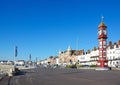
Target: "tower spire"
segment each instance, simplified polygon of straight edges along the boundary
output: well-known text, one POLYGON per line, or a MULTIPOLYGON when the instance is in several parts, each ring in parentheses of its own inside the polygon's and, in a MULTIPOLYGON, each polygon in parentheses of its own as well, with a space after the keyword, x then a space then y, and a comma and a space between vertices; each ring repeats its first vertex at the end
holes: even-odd
POLYGON ((104 16, 102 14, 101 18, 101 22, 98 27, 103 27, 107 28, 107 27, 104 22, 104 16))
POLYGON ((104 20, 104 16, 102 14, 101 18, 101 22, 105 21, 104 20))

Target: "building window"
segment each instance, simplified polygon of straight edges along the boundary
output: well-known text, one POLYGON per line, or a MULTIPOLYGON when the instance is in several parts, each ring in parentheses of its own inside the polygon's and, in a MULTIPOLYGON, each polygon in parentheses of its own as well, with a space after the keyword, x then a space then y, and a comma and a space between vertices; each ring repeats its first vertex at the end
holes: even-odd
POLYGON ((113 59, 115 59, 115 56, 113 56, 113 59))
POLYGON ((111 55, 110 58, 108 59, 111 59, 111 55))
POLYGON ((113 65, 115 65, 115 62, 113 62, 113 65))

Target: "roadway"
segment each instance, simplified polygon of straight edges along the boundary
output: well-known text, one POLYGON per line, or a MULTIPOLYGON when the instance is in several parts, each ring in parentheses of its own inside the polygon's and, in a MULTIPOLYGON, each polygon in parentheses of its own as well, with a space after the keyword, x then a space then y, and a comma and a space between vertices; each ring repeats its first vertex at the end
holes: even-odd
POLYGON ((71 69, 55 68, 56 69, 50 68, 34 68, 36 69, 25 70, 18 74, 18 75, 11 77, 7 77, 3 78, 0 82, 0 85, 120 85, 120 71, 102 71, 86 70, 71 69))

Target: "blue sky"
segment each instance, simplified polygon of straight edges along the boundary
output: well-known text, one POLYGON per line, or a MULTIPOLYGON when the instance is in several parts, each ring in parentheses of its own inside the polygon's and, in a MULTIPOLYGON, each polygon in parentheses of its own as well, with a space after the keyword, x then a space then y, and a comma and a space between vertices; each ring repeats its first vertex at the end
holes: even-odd
POLYGON ((4 59, 13 60, 14 54, 14 48, 17 44, 18 48, 18 54, 17 59, 23 59, 28 60, 29 56, 30 53, 32 57, 32 61, 36 59, 36 56, 39 59, 43 59, 47 58, 52 55, 57 55, 59 50, 66 50, 70 44, 73 50, 74 49, 86 49, 84 50, 92 49, 93 47, 98 45, 97 35, 98 27, 98 26, 101 21, 101 16, 104 15, 104 21, 105 23, 108 27, 108 40, 106 41, 110 41, 117 42, 120 38, 119 31, 120 33, 120 4, 119 6, 120 1, 118 0, 66 0, 0 0, 0 59, 2 60, 4 59), (76 44, 77 42, 78 40, 78 45, 76 44))

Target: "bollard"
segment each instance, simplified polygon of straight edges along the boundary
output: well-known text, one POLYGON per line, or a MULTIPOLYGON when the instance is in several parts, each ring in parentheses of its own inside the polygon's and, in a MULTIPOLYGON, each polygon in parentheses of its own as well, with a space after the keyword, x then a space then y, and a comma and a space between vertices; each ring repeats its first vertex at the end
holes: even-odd
POLYGON ((8 75, 8 76, 12 77, 10 76, 13 76, 13 71, 14 70, 10 69, 8 75))

